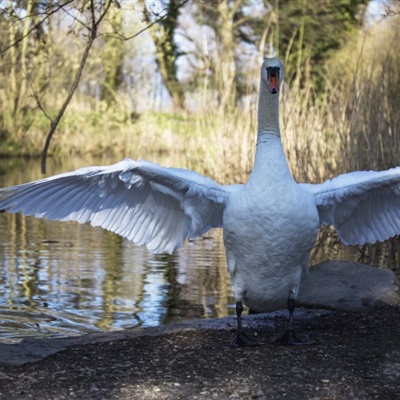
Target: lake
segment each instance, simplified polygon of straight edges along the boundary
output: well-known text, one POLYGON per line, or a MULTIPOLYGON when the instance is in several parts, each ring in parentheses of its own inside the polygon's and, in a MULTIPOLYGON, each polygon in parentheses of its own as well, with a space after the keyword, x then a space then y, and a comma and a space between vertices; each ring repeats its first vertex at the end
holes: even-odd
MULTIPOLYGON (((156 255, 114 234, 101 229, 72 222, 64 223, 49 221, 14 214, 0 213, 0 341, 12 343, 28 336, 68 336, 99 331, 110 331, 143 326, 152 326, 201 318, 222 317, 235 314, 234 301, 227 270, 221 230, 213 229, 203 237, 185 242, 184 246, 172 255, 156 255)), ((399 245, 397 240, 373 247, 346 247, 341 245, 335 235, 328 229, 321 234, 318 246, 313 251, 312 264, 327 259, 339 259, 358 260, 371 264, 391 267, 400 277, 399 245)), ((0 159, 0 188, 41 178, 39 160, 0 159)), ((106 165, 120 160, 100 160, 72 158, 65 163, 58 165, 50 159, 48 170, 50 175, 90 165, 106 165)))

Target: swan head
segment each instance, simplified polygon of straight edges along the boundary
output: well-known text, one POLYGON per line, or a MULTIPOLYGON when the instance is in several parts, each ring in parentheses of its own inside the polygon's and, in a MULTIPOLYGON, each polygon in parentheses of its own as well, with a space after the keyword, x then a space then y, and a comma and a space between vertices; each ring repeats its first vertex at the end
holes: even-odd
POLYGON ((267 85, 268 90, 271 94, 275 94, 279 93, 281 83, 284 77, 284 68, 283 63, 280 59, 276 58, 265 58, 261 68, 261 77, 262 81, 267 85))

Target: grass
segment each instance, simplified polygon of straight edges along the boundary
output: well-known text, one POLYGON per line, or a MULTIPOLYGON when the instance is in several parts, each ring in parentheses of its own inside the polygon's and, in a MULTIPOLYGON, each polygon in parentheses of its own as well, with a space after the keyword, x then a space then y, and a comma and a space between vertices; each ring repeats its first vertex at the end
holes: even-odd
MULTIPOLYGON (((326 87, 323 93, 315 93, 309 79, 304 87, 286 83, 282 94, 281 121, 282 140, 293 174, 297 180, 315 182, 321 181, 336 174, 358 169, 384 169, 398 164, 400 122, 398 107, 400 103, 400 39, 398 17, 383 26, 379 25, 368 34, 362 33, 332 58, 327 66, 326 87)), ((64 157, 70 155, 100 155, 155 159, 160 155, 169 155, 175 166, 195 169, 223 183, 245 181, 251 169, 254 157, 256 133, 256 97, 253 90, 249 89, 249 102, 240 107, 208 109, 206 104, 211 104, 212 93, 205 91, 195 113, 185 112, 177 114, 146 112, 139 116, 130 114, 120 108, 106 108, 103 103, 76 97, 68 109, 53 139, 50 152, 54 157, 64 157)), ((29 112, 25 112, 19 128, 14 130, 14 134, 0 136, 0 155, 40 155, 49 126, 49 122, 38 108, 31 107, 29 112)), ((258 67, 253 71, 249 71, 249 86, 258 79, 258 67)), ((3 120, 11 121, 6 115, 6 109, 3 114, 3 120)))

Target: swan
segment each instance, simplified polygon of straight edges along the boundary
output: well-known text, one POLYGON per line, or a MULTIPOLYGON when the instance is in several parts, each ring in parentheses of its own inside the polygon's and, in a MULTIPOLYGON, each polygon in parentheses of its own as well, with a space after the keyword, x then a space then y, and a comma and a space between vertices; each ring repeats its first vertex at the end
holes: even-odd
POLYGON ((274 342, 291 345, 312 343, 299 339, 294 329, 294 310, 302 273, 307 273, 310 252, 315 242, 320 225, 334 225, 343 244, 362 244, 385 240, 400 233, 400 167, 382 171, 363 171, 344 174, 320 184, 298 183, 293 179, 282 147, 279 124, 279 95, 284 73, 283 63, 278 58, 267 58, 262 62, 258 109, 258 130, 254 166, 246 184, 222 185, 193 171, 160 166, 150 161, 126 159, 110 166, 93 166, 19 185, 0 189, 0 210, 54 220, 79 222, 99 226, 116 233, 156 253, 164 252, 171 253, 182 245, 185 239, 200 236, 213 227, 222 227, 227 262, 236 301, 237 332, 231 344, 236 347, 261 344, 245 333, 242 327, 243 303, 253 312, 269 312, 287 307, 289 312, 288 329, 274 342))

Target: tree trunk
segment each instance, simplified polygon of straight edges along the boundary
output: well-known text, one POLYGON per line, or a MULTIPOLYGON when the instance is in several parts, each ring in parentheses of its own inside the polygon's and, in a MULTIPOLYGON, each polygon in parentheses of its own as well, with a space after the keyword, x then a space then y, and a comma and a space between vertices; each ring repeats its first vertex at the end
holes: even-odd
MULTIPOLYGON (((177 77, 177 69, 176 62, 180 55, 181 55, 174 40, 174 36, 178 23, 178 19, 180 7, 184 2, 177 0, 170 0, 168 5, 166 17, 161 20, 157 23, 151 26, 149 30, 156 48, 156 59, 163 81, 168 92, 172 99, 174 110, 178 111, 184 108, 184 100, 185 94, 183 86, 177 77)), ((147 23, 151 24, 151 15, 146 6, 145 0, 141 0, 144 16, 147 23)))
POLYGON ((220 2, 217 7, 217 16, 219 31, 218 28, 215 32, 217 40, 217 49, 219 52, 219 58, 217 62, 217 83, 218 93, 220 100, 220 104, 223 109, 228 108, 234 104, 236 99, 236 83, 235 85, 236 72, 234 56, 235 45, 234 34, 234 21, 233 21, 235 13, 242 2, 238 0, 232 8, 227 1, 220 2))
MULTIPOLYGON (((118 90, 121 84, 121 73, 124 57, 123 45, 124 46, 122 39, 106 36, 104 40, 104 49, 102 54, 103 62, 103 81, 101 87, 101 100, 104 100, 109 106, 117 102, 117 96, 118 90)), ((123 32, 122 21, 122 13, 118 8, 112 9, 110 11, 114 32, 123 32)))

